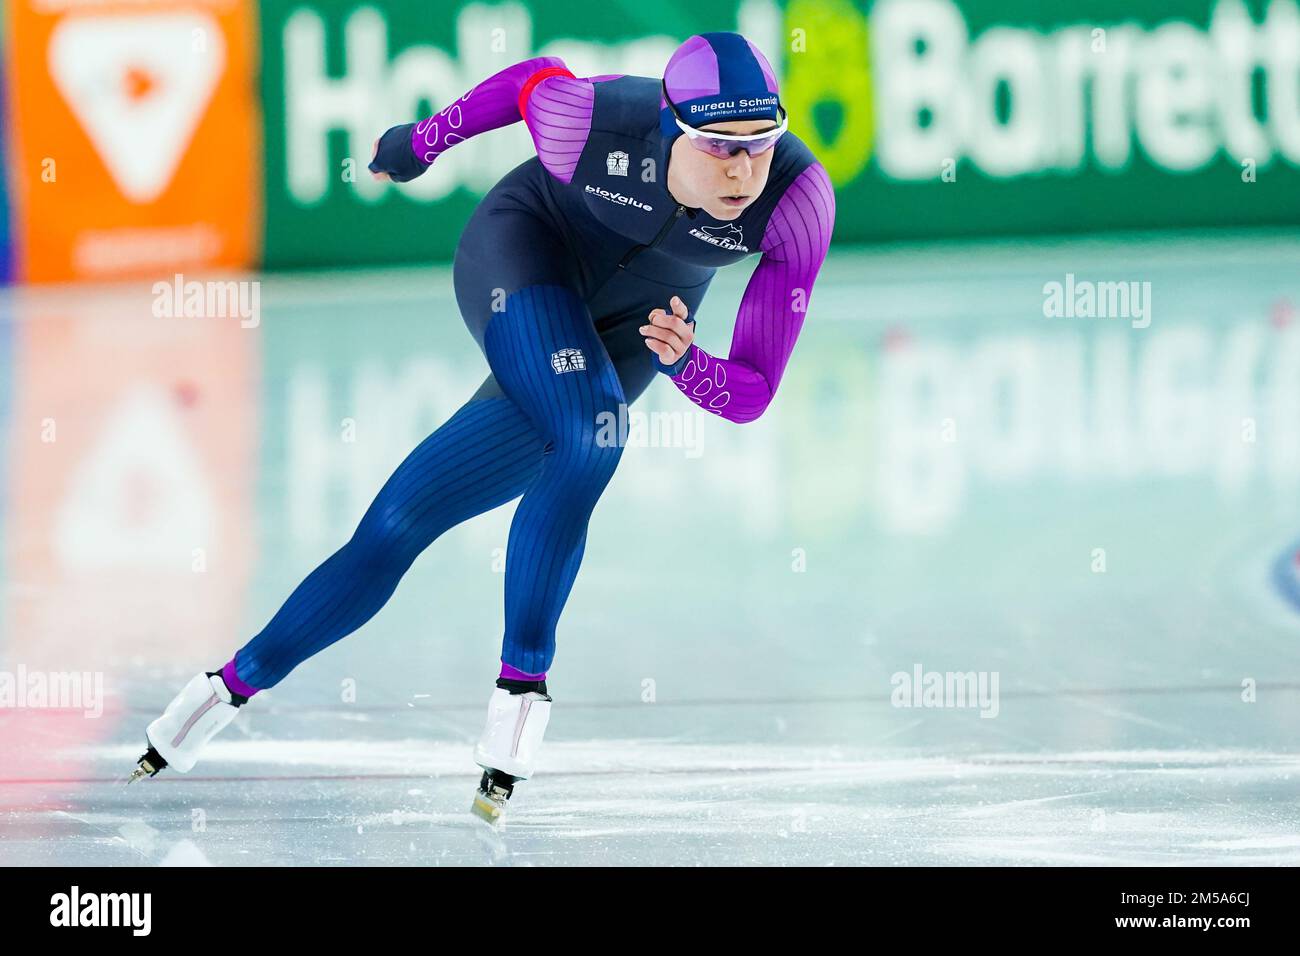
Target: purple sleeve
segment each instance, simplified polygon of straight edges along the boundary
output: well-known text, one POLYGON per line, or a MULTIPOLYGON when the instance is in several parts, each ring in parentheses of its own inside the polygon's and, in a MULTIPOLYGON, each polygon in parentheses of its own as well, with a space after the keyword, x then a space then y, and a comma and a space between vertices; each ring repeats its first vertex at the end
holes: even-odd
MULTIPOLYGON (((564 69, 564 62, 557 57, 538 57, 512 65, 488 78, 441 111, 415 125, 411 138, 412 151, 424 164, 430 164, 446 149, 475 135, 512 124, 526 118, 521 114, 519 98, 530 80, 538 71, 549 68, 564 69)), ((532 87, 525 105, 527 124, 542 162, 550 172, 563 182, 570 182, 589 133, 594 97, 593 80, 553 74, 532 87)))
POLYGON ((835 208, 833 188, 823 167, 815 162, 793 181, 774 208, 761 243, 763 255, 748 284, 738 313, 728 358, 713 357, 692 343, 687 364, 670 380, 696 404, 735 423, 757 420, 773 399, 802 326, 814 281, 827 253, 834 222, 835 208))
POLYGON ((559 181, 567 184, 571 182, 590 132, 595 95, 593 83, 606 77, 576 78, 557 75, 546 78, 534 88, 527 105, 527 124, 535 145, 538 157, 549 172, 559 181))

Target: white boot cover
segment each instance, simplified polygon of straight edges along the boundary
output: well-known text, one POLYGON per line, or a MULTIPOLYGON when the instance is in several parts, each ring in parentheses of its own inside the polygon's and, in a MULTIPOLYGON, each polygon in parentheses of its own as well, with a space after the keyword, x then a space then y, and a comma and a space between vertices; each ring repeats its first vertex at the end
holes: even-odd
POLYGON ((498 770, 521 779, 532 776, 550 714, 551 702, 549 696, 534 692, 513 695, 505 688, 496 688, 489 702, 487 720, 483 733, 475 749, 474 760, 486 770, 498 770))
POLYGON ((202 749, 211 738, 233 720, 239 710, 232 702, 232 696, 219 674, 209 677, 202 672, 193 678, 167 707, 162 715, 147 726, 148 741, 167 762, 169 768, 185 774, 194 766, 202 749))

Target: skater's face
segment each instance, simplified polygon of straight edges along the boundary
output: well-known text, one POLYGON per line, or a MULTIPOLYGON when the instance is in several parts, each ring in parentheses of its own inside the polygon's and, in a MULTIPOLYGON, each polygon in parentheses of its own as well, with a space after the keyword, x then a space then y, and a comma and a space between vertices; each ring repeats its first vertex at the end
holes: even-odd
MULTIPOLYGON (((701 208, 716 219, 731 220, 740 216, 757 198, 765 186, 775 149, 771 149, 754 156, 739 148, 734 155, 720 157, 694 147, 685 134, 674 140, 670 156, 668 189, 677 201, 693 208, 701 208)), ((773 123, 769 120, 751 120, 709 124, 700 130, 733 135, 747 135, 772 129, 773 123)))

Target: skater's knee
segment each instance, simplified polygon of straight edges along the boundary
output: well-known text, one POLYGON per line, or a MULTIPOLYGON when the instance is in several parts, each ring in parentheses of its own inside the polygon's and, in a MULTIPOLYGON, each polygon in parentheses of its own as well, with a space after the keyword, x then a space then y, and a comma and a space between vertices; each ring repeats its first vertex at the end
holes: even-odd
POLYGON ((585 457, 593 470, 613 472, 622 456, 624 443, 620 439, 616 429, 611 432, 598 426, 591 429, 585 429, 581 437, 581 446, 585 457))
POLYGON ((575 416, 566 422, 556 435, 554 441, 556 451, 565 453, 560 456, 568 467, 591 473, 604 473, 611 476, 617 465, 623 452, 625 428, 620 427, 620 418, 617 409, 602 409, 596 412, 575 416))
POLYGON ((595 436, 584 434, 574 437, 570 443, 557 442, 553 469, 564 477, 561 497, 577 502, 593 502, 615 473, 622 453, 621 444, 605 444, 595 436))
POLYGON ((400 504, 384 505, 377 504, 365 517, 348 545, 354 559, 372 569, 406 569, 423 549, 425 543, 416 530, 416 516, 406 507, 400 504))

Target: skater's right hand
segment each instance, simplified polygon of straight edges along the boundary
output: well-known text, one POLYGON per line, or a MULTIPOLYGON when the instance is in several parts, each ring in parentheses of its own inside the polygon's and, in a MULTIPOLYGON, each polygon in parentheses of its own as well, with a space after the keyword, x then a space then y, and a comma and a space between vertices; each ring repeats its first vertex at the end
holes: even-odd
POLYGON ((669 303, 672 313, 658 307, 648 314, 648 324, 640 327, 646 345, 654 354, 653 363, 658 370, 670 375, 677 375, 684 367, 695 332, 695 319, 690 317, 688 307, 680 296, 674 295, 669 303))
POLYGON ((401 183, 409 181, 422 174, 429 166, 416 155, 411 145, 412 132, 416 124, 412 123, 389 128, 375 143, 369 167, 373 179, 401 183))

